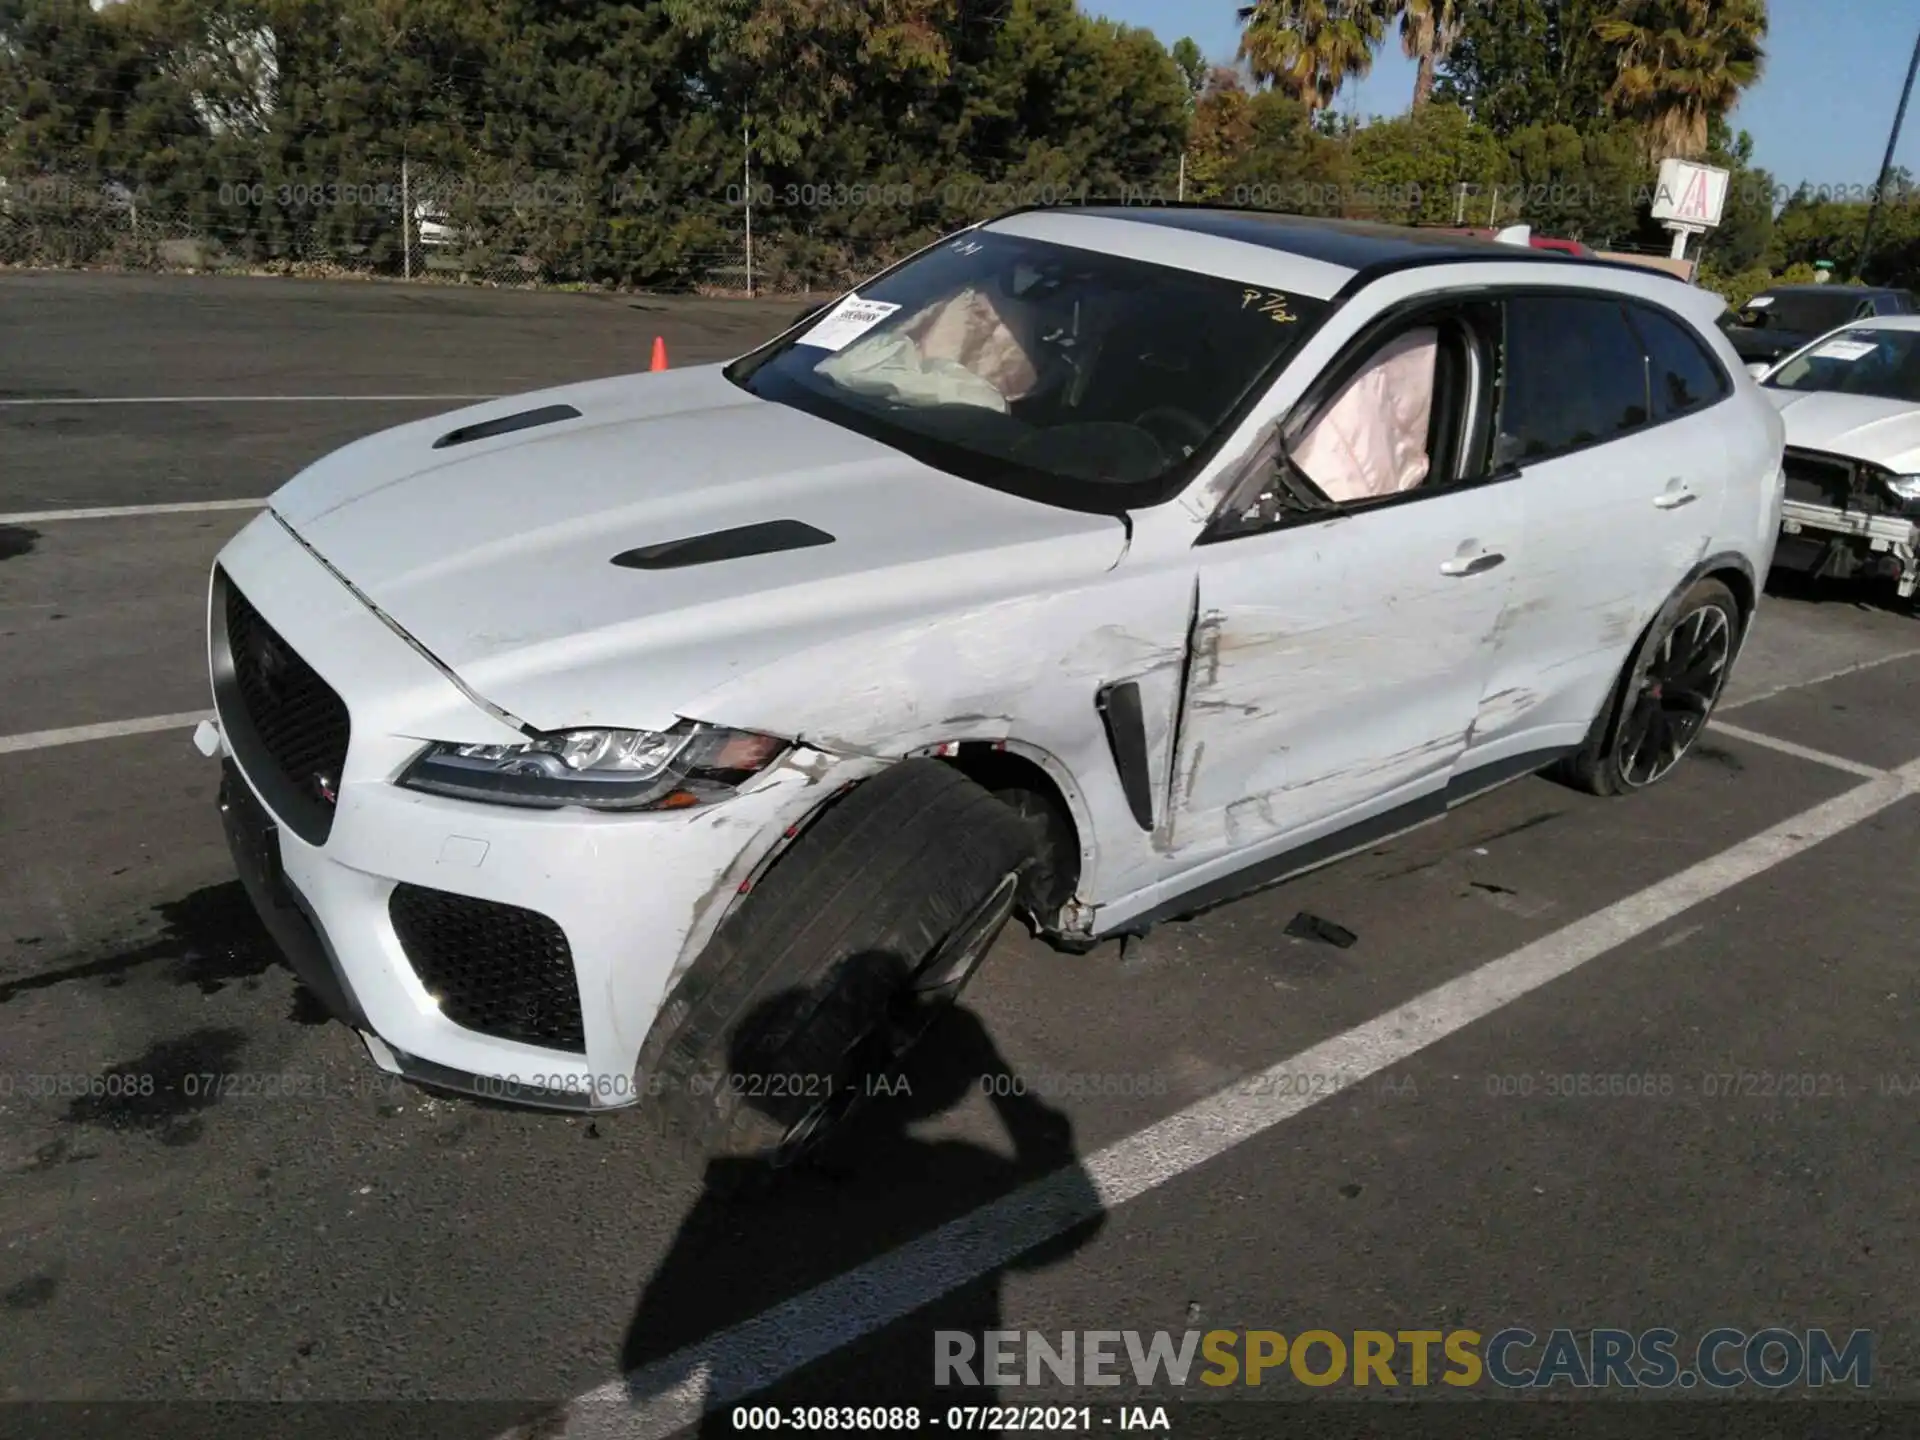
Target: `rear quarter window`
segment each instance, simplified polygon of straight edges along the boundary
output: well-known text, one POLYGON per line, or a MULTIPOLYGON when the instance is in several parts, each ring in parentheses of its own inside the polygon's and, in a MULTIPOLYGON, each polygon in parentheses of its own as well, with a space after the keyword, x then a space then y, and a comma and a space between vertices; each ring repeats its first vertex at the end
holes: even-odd
POLYGON ((1675 419, 1711 405, 1731 394, 1731 384, 1721 366, 1686 325, 1648 306, 1635 304, 1629 308, 1632 324, 1643 342, 1648 360, 1650 399, 1655 422, 1675 419))

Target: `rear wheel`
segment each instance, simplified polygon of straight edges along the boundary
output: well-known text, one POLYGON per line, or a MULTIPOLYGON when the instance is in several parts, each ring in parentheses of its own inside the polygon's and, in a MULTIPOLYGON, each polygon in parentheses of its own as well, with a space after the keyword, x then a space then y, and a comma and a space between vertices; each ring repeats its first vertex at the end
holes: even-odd
POLYGON ((1650 635, 1629 662, 1582 749, 1551 771, 1557 778, 1595 795, 1612 796, 1644 789, 1665 779, 1689 752, 1704 729, 1728 679, 1742 624, 1738 603, 1725 583, 1711 579, 1699 581, 1685 595, 1671 617, 1650 635))
POLYGON ((699 1158, 756 1158, 782 1169, 816 1150, 868 1096, 883 1091, 906 1055, 964 990, 1016 909, 1023 879, 1038 849, 1030 826, 1016 811, 938 760, 905 761, 855 788, 806 832, 725 922, 662 1012, 641 1063, 648 1106, 675 1145, 699 1158))

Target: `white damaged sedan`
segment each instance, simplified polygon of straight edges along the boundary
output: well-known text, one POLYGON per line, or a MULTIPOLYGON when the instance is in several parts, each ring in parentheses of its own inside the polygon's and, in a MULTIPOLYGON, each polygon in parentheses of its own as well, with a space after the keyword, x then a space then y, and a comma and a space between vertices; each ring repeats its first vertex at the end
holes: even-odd
POLYGON ((1762 392, 1779 407, 1786 425, 1786 494, 1776 566, 1824 578, 1875 576, 1894 579, 1900 597, 1912 598, 1920 588, 1920 316, 1898 315, 1863 319, 1830 332, 1785 358, 1762 377, 1762 392))
POLYGON ((240 875, 294 969, 385 1069, 433 1086, 566 1109, 645 1103, 706 1152, 803 1154, 891 1067, 968 980, 1014 915, 1069 952, 1206 908, 1438 816, 1473 793, 1547 767, 1597 794, 1623 794, 1662 780, 1704 727, 1748 630, 1779 526, 1781 422, 1714 325, 1718 300, 1658 273, 1426 232, 1200 208, 1022 211, 948 238, 732 364, 605 380, 483 405, 362 439, 297 475, 218 557, 211 582, 208 655, 218 717, 198 739, 225 767, 221 806, 240 875))

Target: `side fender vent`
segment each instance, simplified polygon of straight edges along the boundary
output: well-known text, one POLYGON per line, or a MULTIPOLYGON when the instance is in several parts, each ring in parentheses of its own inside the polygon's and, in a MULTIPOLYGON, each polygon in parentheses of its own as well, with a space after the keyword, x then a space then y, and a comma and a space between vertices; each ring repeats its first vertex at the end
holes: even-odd
POLYGON ((789 519, 765 522, 702 534, 632 549, 613 557, 612 563, 619 567, 647 570, 682 568, 834 543, 835 537, 803 522, 789 519))
POLYGON ((1103 687, 1096 695, 1096 706, 1102 719, 1123 791, 1134 818, 1143 831, 1152 832, 1154 822, 1149 759, 1140 691, 1137 682, 1128 681, 1103 687))
POLYGON ((432 448, 438 450, 569 419, 581 418, 581 412, 569 404, 555 404, 461 427, 446 433, 434 442, 432 448))

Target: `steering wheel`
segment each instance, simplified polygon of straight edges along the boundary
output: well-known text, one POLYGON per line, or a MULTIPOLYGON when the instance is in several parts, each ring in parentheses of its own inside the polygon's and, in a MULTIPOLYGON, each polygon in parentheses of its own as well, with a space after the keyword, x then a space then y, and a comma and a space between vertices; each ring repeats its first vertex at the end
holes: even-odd
POLYGON ((1149 432, 1168 451, 1179 456, 1189 455, 1208 441, 1211 432, 1204 422, 1189 412, 1174 406, 1156 406, 1142 412, 1131 423, 1149 432))

